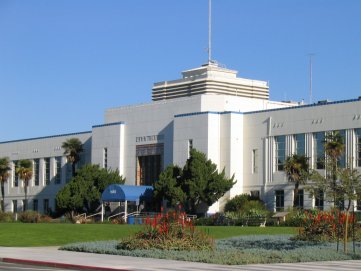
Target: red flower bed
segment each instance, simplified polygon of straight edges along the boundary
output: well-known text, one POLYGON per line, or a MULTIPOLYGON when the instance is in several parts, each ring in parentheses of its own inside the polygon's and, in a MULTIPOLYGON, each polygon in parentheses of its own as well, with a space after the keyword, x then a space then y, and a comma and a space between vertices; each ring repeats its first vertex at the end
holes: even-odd
MULTIPOLYGON (((347 214, 338 210, 326 211, 321 211, 315 210, 309 211, 305 210, 304 215, 302 229, 296 239, 318 241, 333 241, 338 239, 344 239, 346 220, 347 214)), ((348 217, 348 235, 351 239, 353 235, 354 226, 356 228, 355 232, 359 231, 358 227, 356 224, 356 220, 354 215, 351 212, 348 217)))
POLYGON ((132 236, 120 241, 117 247, 119 249, 125 249, 129 250, 140 249, 151 249, 174 250, 212 250, 214 246, 214 240, 203 232, 196 230, 191 219, 187 218, 185 212, 178 212, 174 211, 163 214, 163 209, 162 212, 152 217, 146 217, 144 228, 139 232, 132 236))

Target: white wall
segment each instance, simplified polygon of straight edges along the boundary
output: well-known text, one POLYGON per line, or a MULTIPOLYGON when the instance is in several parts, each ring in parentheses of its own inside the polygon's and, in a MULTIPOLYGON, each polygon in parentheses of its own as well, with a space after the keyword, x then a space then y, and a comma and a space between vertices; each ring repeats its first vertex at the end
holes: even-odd
POLYGON ((104 168, 104 157, 105 147, 107 150, 107 168, 112 170, 118 169, 120 175, 124 175, 124 151, 125 131, 126 127, 124 123, 113 123, 115 124, 110 124, 95 126, 93 126, 92 135, 92 145, 91 160, 93 164, 97 164, 104 168))
MULTIPOLYGON (((39 200, 39 211, 43 211, 43 199, 49 199, 49 206, 54 212, 55 208, 54 198, 56 194, 70 177, 71 173, 71 166, 68 166, 66 162, 66 158, 63 153, 64 151, 61 147, 62 143, 67 139, 75 137, 80 139, 83 144, 84 151, 81 156, 80 164, 90 163, 91 143, 91 132, 86 132, 84 133, 78 133, 48 137, 13 141, 0 143, 0 157, 8 157, 12 161, 16 161, 26 159, 39 159, 40 166, 39 177, 39 185, 35 185, 34 178, 29 182, 28 191, 28 208, 32 210, 32 200, 35 198, 39 200), (62 175, 60 184, 56 184, 54 178, 56 173, 55 166, 55 157, 61 157, 62 175), (50 158, 50 173, 51 175, 50 184, 46 185, 44 179, 44 158, 50 158)), ((14 187, 14 171, 13 169, 8 181, 5 185, 5 211, 12 211, 12 200, 17 200, 19 212, 22 208, 22 201, 24 198, 24 192, 23 181, 19 181, 18 187, 14 187)), ((12 169, 14 166, 12 163, 12 169)))

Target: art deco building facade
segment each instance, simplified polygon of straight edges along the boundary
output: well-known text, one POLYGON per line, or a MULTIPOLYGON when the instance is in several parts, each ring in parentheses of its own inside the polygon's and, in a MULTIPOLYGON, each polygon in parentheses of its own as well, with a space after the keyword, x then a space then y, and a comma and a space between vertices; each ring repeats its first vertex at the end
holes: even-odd
MULTIPOLYGON (((326 101, 308 105, 288 102, 269 101, 269 90, 267 82, 236 77, 238 72, 220 67, 215 64, 208 64, 198 68, 182 72, 182 79, 155 83, 152 92, 153 101, 149 103, 108 109, 105 113, 105 123, 93 126, 90 131, 71 134, 12 141, 0 143, 0 157, 8 156, 12 162, 12 173, 5 187, 5 206, 7 211, 22 210, 24 198, 23 184, 15 174, 15 162, 22 159, 31 159, 34 163, 34 176, 30 182, 28 196, 30 208, 43 212, 54 210, 56 193, 70 179, 71 169, 61 148, 62 143, 68 138, 77 137, 83 142, 85 151, 82 155, 82 163, 92 163, 108 168, 117 169, 127 179, 127 184, 140 185, 150 185, 157 180, 159 173, 169 164, 183 165, 188 157, 190 148, 195 148, 203 152, 221 169, 225 168, 228 177, 234 174, 237 182, 227 194, 210 208, 209 212, 221 211, 225 201, 239 194, 248 193, 260 196, 269 209, 277 211, 293 205, 293 185, 287 181, 283 168, 286 157, 294 153, 304 154, 310 158, 312 168, 323 171, 322 163, 317 162, 325 156, 322 143, 326 132, 338 130, 344 138, 346 145, 346 152, 343 163, 351 163, 356 168, 361 169, 361 98, 335 102, 326 101)), ((301 187, 298 197, 299 206, 305 208, 328 208, 328 203, 321 197, 313 198, 301 187)))

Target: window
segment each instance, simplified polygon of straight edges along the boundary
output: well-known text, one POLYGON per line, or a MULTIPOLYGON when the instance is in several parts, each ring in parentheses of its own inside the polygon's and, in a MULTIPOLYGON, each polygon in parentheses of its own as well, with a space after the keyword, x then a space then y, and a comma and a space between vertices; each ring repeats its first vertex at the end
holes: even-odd
POLYGON ((13 200, 12 202, 13 204, 13 213, 17 213, 18 209, 17 206, 17 200, 13 200))
POLYGON ((284 209, 284 190, 276 190, 275 193, 275 199, 276 211, 283 211, 284 209))
POLYGON ((27 210, 27 200, 23 199, 25 200, 22 200, 23 212, 27 210))
POLYGON ((34 167, 34 184, 35 186, 39 186, 39 178, 40 166, 39 159, 34 159, 33 163, 34 167))
POLYGON ((72 167, 71 163, 67 163, 65 164, 66 172, 66 183, 68 183, 72 177, 72 167))
POLYGON ((253 190, 255 191, 250 191, 251 198, 254 199, 260 199, 260 191, 258 190, 253 190))
POLYGON ((315 198, 315 208, 321 210, 325 209, 324 208, 324 194, 322 190, 318 190, 316 193, 315 198))
POLYGON ((275 156, 276 166, 276 171, 282 171, 284 170, 285 154, 285 136, 276 136, 275 139, 275 150, 276 158, 275 156))
POLYGON ((188 142, 188 159, 190 156, 191 151, 193 148, 193 139, 189 139, 188 142))
POLYGON ((338 209, 342 211, 343 210, 345 209, 345 200, 343 196, 338 196, 336 199, 336 203, 335 205, 338 209))
POLYGON ((103 166, 106 170, 108 167, 108 150, 109 149, 105 148, 103 150, 103 166))
POLYGON ((361 128, 357 129, 356 130, 356 165, 357 167, 361 167, 361 128))
POLYGON ((49 199, 44 199, 43 202, 43 210, 44 214, 49 214, 50 209, 49 206, 49 199))
POLYGON ((305 190, 302 189, 298 190, 298 192, 296 196, 296 207, 300 209, 303 209, 304 207, 304 191, 305 190))
POLYGON ((294 136, 295 146, 295 153, 298 155, 305 155, 305 134, 297 134, 294 136))
MULTIPOLYGON (((345 168, 346 166, 346 159, 345 152, 343 152, 341 156, 338 160, 337 163, 340 168, 345 168)), ((345 144, 346 132, 345 130, 342 130, 338 131, 340 136, 341 136, 343 144, 345 144)))
POLYGON ((45 185, 49 185, 50 183, 50 158, 44 158, 44 181, 45 185))
POLYGON ((60 184, 61 182, 62 174, 61 169, 62 171, 61 164, 61 158, 63 157, 56 157, 55 160, 55 167, 56 171, 55 180, 55 184, 60 184))
POLYGON ((19 181, 19 177, 17 171, 17 161, 13 161, 14 170, 13 174, 14 178, 13 179, 13 185, 14 187, 18 187, 19 181))
POLYGON ((252 152, 252 173, 258 173, 258 149, 253 149, 252 152))
POLYGON ((35 199, 33 201, 33 211, 36 211, 37 213, 38 209, 38 201, 39 200, 35 199))
POLYGON ((325 169, 325 148, 324 150, 325 133, 323 132, 319 132, 314 134, 314 146, 315 164, 315 168, 318 169, 325 169))

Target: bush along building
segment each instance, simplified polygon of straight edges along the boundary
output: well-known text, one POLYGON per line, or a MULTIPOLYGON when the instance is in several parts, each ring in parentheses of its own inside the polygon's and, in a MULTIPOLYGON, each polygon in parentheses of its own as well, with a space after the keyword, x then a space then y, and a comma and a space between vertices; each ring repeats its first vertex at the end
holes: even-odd
POLYGON ((279 211, 292 207, 296 196, 297 206, 301 208, 329 208, 331 204, 321 194, 313 196, 301 185, 294 196, 294 184, 289 181, 284 169, 286 159, 293 154, 306 155, 309 159, 310 168, 322 172, 326 170, 323 162, 325 158, 324 142, 325 134, 330 131, 338 131, 344 140, 345 152, 340 162, 355 169, 361 169, 361 98, 332 102, 324 101, 307 105, 300 103, 270 101, 268 82, 237 77, 237 72, 210 62, 200 67, 182 72, 182 79, 154 83, 152 94, 152 101, 145 104, 125 106, 105 110, 105 124, 94 125, 90 131, 69 134, 10 141, 0 143, 0 157, 10 157, 10 174, 4 188, 5 196, 4 205, 6 211, 21 211, 26 204, 24 194, 24 182, 19 177, 16 169, 17 161, 27 159, 33 162, 33 175, 28 184, 27 195, 28 208, 41 212, 47 212, 55 209, 55 197, 60 188, 65 185, 72 175, 72 166, 62 147, 63 142, 71 138, 78 138, 83 144, 80 160, 77 166, 88 163, 97 164, 105 168, 118 169, 120 174, 126 178, 126 184, 137 185, 151 185, 156 182, 161 171, 168 165, 173 164, 183 166, 189 155, 190 150, 194 148, 206 154, 208 158, 218 165, 219 170, 225 169, 227 176, 235 176, 236 183, 226 195, 209 208, 208 212, 217 212, 222 210, 226 201, 236 195, 247 193, 260 197, 271 211, 279 211))

